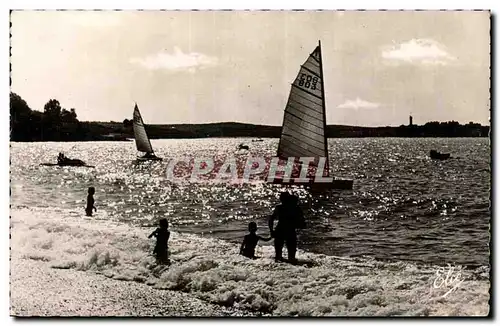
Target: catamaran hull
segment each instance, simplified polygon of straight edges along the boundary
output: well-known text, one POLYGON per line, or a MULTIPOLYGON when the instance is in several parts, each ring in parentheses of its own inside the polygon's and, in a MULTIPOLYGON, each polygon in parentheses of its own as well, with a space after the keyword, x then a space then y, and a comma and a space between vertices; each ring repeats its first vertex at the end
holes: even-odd
POLYGON ((303 186, 310 189, 314 191, 319 191, 319 192, 331 190, 353 190, 353 180, 335 179, 330 182, 299 181, 295 179, 291 178, 290 180, 285 181, 281 178, 277 178, 271 183, 275 184, 286 185, 293 186, 291 185, 299 186, 303 186))

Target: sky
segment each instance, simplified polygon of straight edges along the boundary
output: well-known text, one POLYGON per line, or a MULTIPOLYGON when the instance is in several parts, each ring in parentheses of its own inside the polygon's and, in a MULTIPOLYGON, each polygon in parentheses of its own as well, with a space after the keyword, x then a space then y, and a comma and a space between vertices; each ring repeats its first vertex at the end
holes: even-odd
POLYGON ((469 11, 364 11, 250 11, 246 12, 208 11, 14 11, 11 16, 11 90, 24 98, 32 109, 41 110, 49 99, 56 98, 66 109, 75 108, 79 119, 85 121, 121 121, 131 118, 136 101, 146 124, 200 123, 230 121, 272 125, 281 125, 290 87, 301 66, 321 39, 325 89, 327 123, 364 126, 397 126, 408 123, 408 116, 412 114, 414 123, 455 120, 465 124, 471 121, 489 125, 490 109, 490 16, 489 12, 469 11))

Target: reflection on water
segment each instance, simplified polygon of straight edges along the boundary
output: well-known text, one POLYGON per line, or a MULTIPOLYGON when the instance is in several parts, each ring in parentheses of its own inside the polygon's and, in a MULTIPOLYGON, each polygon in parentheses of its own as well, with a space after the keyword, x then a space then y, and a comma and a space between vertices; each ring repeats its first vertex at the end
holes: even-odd
MULTIPOLYGON (((336 192, 313 198, 304 189, 293 189, 300 196, 309 227, 300 233, 300 247, 316 252, 339 255, 366 255, 384 259, 411 260, 468 264, 488 264, 490 163, 489 140, 485 138, 451 139, 417 139, 370 138, 366 139, 329 139, 330 165, 335 176, 355 179, 354 191, 336 192), (426 156, 430 149, 451 153, 455 158, 445 161, 432 161, 426 156)), ((165 177, 169 158, 198 157, 224 157, 234 155, 242 159, 249 155, 270 157, 274 155, 277 145, 276 138, 253 143, 248 139, 152 140, 157 155, 166 159, 162 162, 133 163, 136 154, 133 142, 31 143, 11 143, 11 184, 12 204, 16 206, 43 207, 52 206, 78 209, 84 215, 86 191, 89 186, 96 186, 97 217, 142 225, 151 225, 160 217, 167 216, 177 230, 208 234, 230 240, 239 240, 244 233, 249 220, 256 220, 260 227, 259 233, 267 234, 266 219, 272 211, 281 188, 263 183, 233 185, 206 183, 172 183, 165 177), (59 151, 65 152, 67 156, 82 159, 97 168, 41 167, 39 163, 54 162, 59 151), (250 152, 236 152, 237 147, 242 141, 249 144, 250 152)))

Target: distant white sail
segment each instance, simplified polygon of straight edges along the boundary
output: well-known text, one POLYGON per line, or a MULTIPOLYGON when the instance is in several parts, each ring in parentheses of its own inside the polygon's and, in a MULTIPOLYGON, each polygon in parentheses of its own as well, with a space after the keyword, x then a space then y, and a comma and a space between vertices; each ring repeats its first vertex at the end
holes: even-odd
POLYGON ((281 136, 278 148, 278 156, 283 158, 294 157, 314 157, 316 165, 321 157, 326 158, 326 171, 328 171, 328 162, 327 139, 325 133, 326 126, 325 115, 325 103, 323 87, 323 79, 321 49, 319 44, 301 67, 301 68, 292 86, 285 110, 281 136))
POLYGON ((138 151, 143 152, 150 153, 154 153, 149 139, 146 132, 143 121, 136 103, 134 110, 133 117, 133 126, 136 146, 138 151))

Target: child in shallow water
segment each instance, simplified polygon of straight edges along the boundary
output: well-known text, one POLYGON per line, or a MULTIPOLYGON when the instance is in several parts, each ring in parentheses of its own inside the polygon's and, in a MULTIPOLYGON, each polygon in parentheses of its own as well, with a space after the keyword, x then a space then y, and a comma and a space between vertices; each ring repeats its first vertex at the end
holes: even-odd
POLYGON ((160 264, 166 264, 169 262, 168 255, 168 242, 170 234, 168 227, 168 222, 166 218, 162 218, 159 222, 160 226, 147 237, 150 238, 154 236, 157 240, 153 253, 156 255, 157 261, 160 264))
POLYGON ((92 210, 97 211, 96 207, 94 205, 94 200, 93 196, 95 192, 95 188, 93 187, 89 187, 88 190, 87 202, 86 211, 86 216, 92 216, 92 210))
POLYGON ((250 233, 246 235, 245 236, 242 244, 240 250, 240 254, 246 257, 250 258, 255 259, 255 249, 259 240, 268 241, 272 239, 271 237, 267 238, 262 237, 256 234, 257 228, 257 224, 254 222, 250 222, 248 226, 248 228, 250 233))

